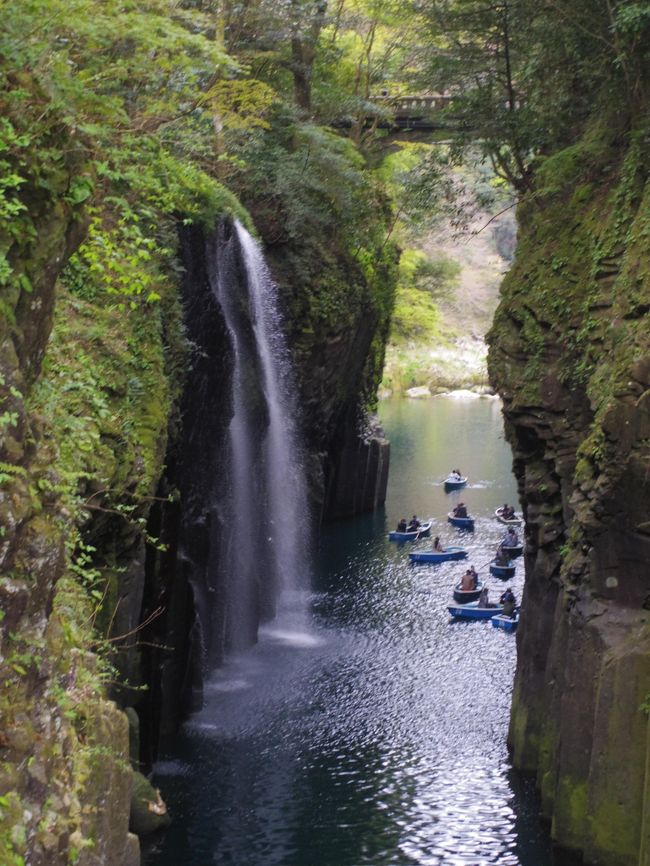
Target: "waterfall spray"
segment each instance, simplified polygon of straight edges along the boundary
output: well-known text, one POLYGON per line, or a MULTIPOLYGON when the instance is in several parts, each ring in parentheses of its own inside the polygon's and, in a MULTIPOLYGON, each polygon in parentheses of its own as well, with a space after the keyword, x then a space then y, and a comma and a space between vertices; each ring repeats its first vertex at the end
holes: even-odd
POLYGON ((228 431, 229 477, 220 507, 226 536, 220 565, 228 584, 227 616, 230 647, 236 649, 252 641, 260 619, 269 618, 270 610, 262 602, 278 594, 296 610, 295 600, 308 586, 308 541, 310 533, 304 459, 296 422, 297 410, 293 373, 278 307, 277 290, 258 245, 242 225, 236 222, 234 236, 216 246, 214 267, 210 268, 212 289, 223 311, 233 350, 232 417, 228 431))

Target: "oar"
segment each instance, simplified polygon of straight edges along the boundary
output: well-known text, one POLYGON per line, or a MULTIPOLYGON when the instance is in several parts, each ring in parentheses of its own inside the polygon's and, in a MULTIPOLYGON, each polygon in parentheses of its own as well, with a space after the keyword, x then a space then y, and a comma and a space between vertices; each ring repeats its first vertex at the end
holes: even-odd
POLYGON ((478 567, 480 568, 476 571, 479 571, 484 568, 488 565, 493 561, 494 557, 492 557, 492 558, 483 564, 478 567))
MULTIPOLYGON (((418 531, 414 540, 415 541, 419 540, 420 534, 424 531, 421 527, 418 531)), ((424 523, 429 523, 429 529, 432 522, 432 518, 427 519, 429 520, 424 521, 424 523)), ((422 523, 421 526, 423 526, 422 523)))

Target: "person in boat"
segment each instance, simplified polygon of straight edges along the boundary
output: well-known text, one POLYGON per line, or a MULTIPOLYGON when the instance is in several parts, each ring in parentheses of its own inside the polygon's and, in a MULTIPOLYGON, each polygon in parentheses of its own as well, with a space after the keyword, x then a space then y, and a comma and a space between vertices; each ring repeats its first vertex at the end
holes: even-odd
POLYGON ((510 565, 510 560, 508 555, 506 551, 505 552, 501 543, 497 548, 495 556, 495 564, 500 567, 505 567, 510 565))
POLYGON ((397 526, 397 532, 406 532, 407 530, 407 522, 405 518, 401 518, 397 526))
POLYGON ((416 515, 413 515, 408 525, 407 532, 416 532, 420 528, 421 524, 416 515))
POLYGON ((469 568, 465 573, 461 579, 460 584, 460 591, 471 591, 476 588, 472 572, 469 568))
POLYGON ((476 589, 478 585, 478 574, 475 569, 473 565, 467 570, 471 573, 473 582, 473 589, 476 589))
POLYGON ((467 518, 468 516, 467 508, 463 502, 461 502, 453 508, 453 512, 454 516, 458 518, 467 518))
POLYGON ((488 587, 484 586, 480 594, 478 601, 478 608, 485 608, 489 607, 489 594, 488 587))
POLYGON ((503 607, 503 614, 506 616, 513 617, 516 609, 516 597, 509 586, 500 597, 500 603, 503 607))
POLYGON ((516 531, 511 526, 507 531, 502 541, 502 545, 506 547, 517 547, 519 544, 519 540, 516 531))
POLYGON ((432 550, 435 552, 444 552, 445 548, 441 545, 440 541, 439 536, 436 536, 433 541, 432 550))
POLYGON ((456 482, 460 481, 462 477, 459 470, 457 469, 452 469, 450 473, 449 474, 449 480, 456 482))
POLYGON ((506 520, 510 520, 514 518, 515 514, 514 508, 510 506, 505 502, 500 510, 500 514, 502 518, 506 520))

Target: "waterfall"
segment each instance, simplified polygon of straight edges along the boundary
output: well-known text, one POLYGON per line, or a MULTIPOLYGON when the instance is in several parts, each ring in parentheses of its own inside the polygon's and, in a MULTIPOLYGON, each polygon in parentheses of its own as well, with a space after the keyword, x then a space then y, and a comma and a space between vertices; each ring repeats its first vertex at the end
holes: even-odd
POLYGON ((230 238, 215 238, 208 270, 210 286, 222 310, 232 349, 233 362, 231 407, 232 417, 227 432, 227 460, 222 461, 225 477, 220 487, 218 507, 223 535, 218 566, 228 587, 225 595, 227 644, 230 649, 241 649, 256 639, 258 623, 274 616, 276 598, 292 603, 308 585, 308 550, 310 533, 304 459, 296 422, 297 414, 294 379, 278 306, 277 290, 258 245, 238 221, 230 238))

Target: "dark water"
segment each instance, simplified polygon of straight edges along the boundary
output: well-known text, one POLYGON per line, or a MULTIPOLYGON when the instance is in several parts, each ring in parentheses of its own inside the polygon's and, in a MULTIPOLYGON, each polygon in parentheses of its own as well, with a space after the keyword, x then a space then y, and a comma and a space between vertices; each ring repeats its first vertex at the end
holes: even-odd
MULTIPOLYGON (((386 513, 339 524, 326 530, 317 568, 317 587, 308 597, 312 619, 303 619, 304 597, 294 596, 282 617, 263 633, 259 645, 217 672, 208 687, 206 708, 185 727, 175 752, 158 764, 156 780, 174 816, 173 826, 148 856, 148 864, 172 866, 408 866, 480 866, 486 864, 541 866, 557 863, 538 821, 536 799, 529 783, 510 770, 505 742, 515 658, 514 638, 485 623, 451 623, 447 611, 451 585, 465 563, 410 567, 406 548, 389 543, 384 536, 401 516, 433 517, 443 540, 468 546, 474 565, 487 577, 486 563, 502 533, 492 515, 496 506, 516 499, 509 450, 503 440, 499 402, 492 400, 459 401, 440 399, 423 402, 391 401, 381 405, 381 416, 392 443, 391 478, 386 513), (461 497, 477 520, 474 534, 461 534, 444 523, 449 505, 461 497), (459 467, 471 480, 463 492, 446 495, 440 483, 451 467, 459 467)), ((511 584, 519 598, 523 579, 521 564, 511 584)), ((507 585, 493 578, 490 584, 495 595, 507 585)))

